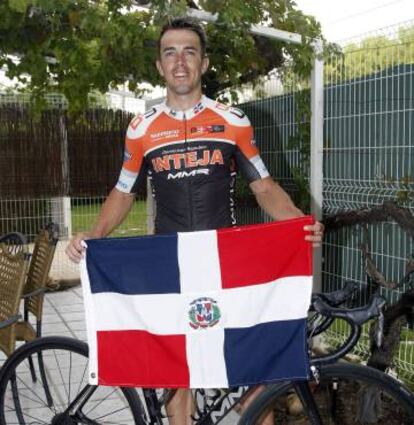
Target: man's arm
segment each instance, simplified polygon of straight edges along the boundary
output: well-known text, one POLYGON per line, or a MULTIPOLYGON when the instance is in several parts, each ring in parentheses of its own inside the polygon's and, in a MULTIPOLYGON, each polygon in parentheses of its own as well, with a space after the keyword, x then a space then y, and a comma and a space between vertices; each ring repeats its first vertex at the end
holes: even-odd
POLYGON ((79 262, 83 256, 84 248, 82 245, 82 241, 87 239, 104 237, 111 233, 119 224, 121 224, 129 212, 134 202, 135 194, 122 192, 114 188, 110 193, 102 207, 96 223, 92 229, 87 232, 79 233, 72 238, 66 249, 66 253, 72 261, 79 262))
POLYGON ((144 181, 146 173, 146 167, 143 154, 143 137, 145 133, 145 127, 140 126, 144 118, 141 114, 133 119, 128 127, 125 139, 124 161, 117 184, 108 196, 102 207, 96 223, 90 231, 77 234, 71 240, 66 249, 66 253, 71 260, 75 262, 79 262, 83 256, 84 248, 82 245, 82 241, 87 239, 104 237, 111 233, 117 226, 121 224, 129 212, 134 202, 136 187, 144 181))
MULTIPOLYGON (((256 180, 250 183, 250 187, 253 192, 260 207, 275 220, 282 220, 304 216, 303 212, 295 206, 288 194, 275 182, 269 177, 256 180)), ((314 248, 320 246, 322 239, 324 227, 321 223, 315 221, 315 224, 306 226, 304 228, 305 230, 310 232, 310 234, 305 236, 305 239, 313 243, 314 248)))
POLYGON ((275 220, 282 220, 304 216, 303 212, 295 206, 288 194, 282 189, 280 185, 273 181, 269 176, 263 179, 256 180, 250 183, 250 187, 253 192, 260 207, 270 216, 275 220))

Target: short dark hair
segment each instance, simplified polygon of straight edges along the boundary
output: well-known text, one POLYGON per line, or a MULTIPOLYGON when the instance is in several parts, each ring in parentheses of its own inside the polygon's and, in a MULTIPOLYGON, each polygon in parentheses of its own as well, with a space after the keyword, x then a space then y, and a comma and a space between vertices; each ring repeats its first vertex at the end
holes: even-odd
POLYGON ((198 35, 200 42, 201 47, 201 51, 203 58, 206 54, 207 42, 207 38, 205 32, 203 28, 195 19, 188 17, 179 17, 177 18, 169 19, 163 26, 161 30, 160 35, 158 39, 158 52, 160 52, 161 44, 161 39, 166 32, 170 30, 176 30, 183 29, 187 30, 192 31, 198 35))

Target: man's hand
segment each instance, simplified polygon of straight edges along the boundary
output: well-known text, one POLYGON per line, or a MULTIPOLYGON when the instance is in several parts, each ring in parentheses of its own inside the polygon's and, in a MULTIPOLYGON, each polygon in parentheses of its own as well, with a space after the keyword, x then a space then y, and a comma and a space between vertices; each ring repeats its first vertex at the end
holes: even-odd
POLYGON ((321 246, 324 232, 324 225, 317 221, 312 225, 308 225, 304 226, 304 230, 308 232, 310 232, 311 233, 305 236, 305 240, 312 242, 313 247, 319 247, 321 246))
POLYGON ((65 250, 65 252, 71 261, 76 262, 74 263, 79 263, 84 256, 85 248, 82 243, 82 241, 86 240, 91 238, 90 234, 86 232, 82 233, 77 233, 70 241, 65 250))

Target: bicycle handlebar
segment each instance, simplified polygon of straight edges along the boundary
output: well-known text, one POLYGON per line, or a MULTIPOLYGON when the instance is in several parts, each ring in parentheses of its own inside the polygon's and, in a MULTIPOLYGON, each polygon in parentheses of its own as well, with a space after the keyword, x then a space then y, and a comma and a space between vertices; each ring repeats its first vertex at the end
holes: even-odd
MULTIPOLYGON (((358 283, 351 281, 346 281, 344 287, 340 289, 333 292, 328 293, 314 294, 312 297, 312 303, 317 299, 321 299, 325 301, 332 306, 338 306, 351 298, 354 293, 358 288, 358 283)), ((330 327, 334 320, 334 318, 325 316, 324 315, 323 320, 319 320, 313 328, 309 330, 309 336, 315 336, 326 331, 330 327)), ((314 309, 311 303, 310 311, 315 310, 314 309)))
POLYGON ((380 315, 382 308, 386 302, 384 298, 378 294, 374 294, 371 299, 368 305, 351 309, 347 308, 340 308, 330 305, 323 300, 322 297, 315 297, 312 304, 315 311, 325 316, 339 318, 345 320, 350 324, 354 323, 359 326, 361 326, 369 320, 380 315))
POLYGON ((383 318, 383 308, 386 302, 382 296, 375 294, 371 299, 369 305, 352 309, 339 308, 328 304, 319 296, 314 295, 312 305, 315 311, 331 320, 336 318, 344 320, 350 325, 351 331, 346 341, 335 351, 326 355, 316 357, 311 359, 312 364, 326 364, 335 362, 349 352, 357 343, 361 333, 362 325, 372 318, 379 317, 380 331, 382 334, 383 318))
POLYGON ((315 294, 312 296, 312 300, 317 299, 322 299, 332 306, 338 306, 349 299, 350 299, 353 294, 358 288, 358 284, 353 281, 346 281, 344 287, 338 290, 331 292, 327 293, 315 294))

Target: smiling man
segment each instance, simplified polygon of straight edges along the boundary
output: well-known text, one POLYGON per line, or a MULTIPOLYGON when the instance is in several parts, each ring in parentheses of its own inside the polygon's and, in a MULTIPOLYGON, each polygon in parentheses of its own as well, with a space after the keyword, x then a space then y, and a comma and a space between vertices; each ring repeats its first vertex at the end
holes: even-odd
MULTIPOLYGON (((208 68, 209 62, 206 52, 206 37, 201 25, 187 18, 178 18, 167 23, 162 29, 159 41, 159 57, 156 64, 159 73, 164 78, 167 90, 166 102, 135 118, 129 125, 126 137, 124 162, 117 185, 111 192, 104 204, 96 224, 90 232, 79 234, 72 239, 66 251, 73 261, 78 262, 83 254, 82 240, 106 236, 123 221, 133 204, 137 188, 148 175, 151 179, 156 206, 155 233, 167 233, 216 229, 235 225, 233 196, 236 171, 240 171, 249 184, 260 206, 275 220, 300 217, 304 214, 295 206, 287 194, 269 175, 254 141, 254 134, 248 118, 241 110, 223 105, 202 95, 201 78, 208 68)), ((190 425, 191 398, 187 390, 178 390, 168 406, 170 425, 190 425)), ((305 227, 307 240, 318 246, 322 240, 323 226, 317 222, 305 227)), ((273 424, 272 418, 266 418, 263 424, 273 424)))
POLYGON ((184 29, 177 34, 177 31, 165 31, 160 39, 159 50, 160 57, 156 64, 160 75, 164 78, 168 92, 169 105, 177 103, 177 106, 183 102, 184 109, 191 108, 200 101, 201 91, 200 83, 202 74, 208 69, 209 61, 206 55, 205 35, 201 32, 197 33, 184 29))

